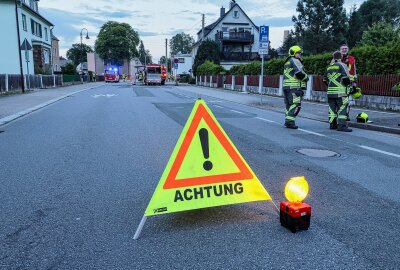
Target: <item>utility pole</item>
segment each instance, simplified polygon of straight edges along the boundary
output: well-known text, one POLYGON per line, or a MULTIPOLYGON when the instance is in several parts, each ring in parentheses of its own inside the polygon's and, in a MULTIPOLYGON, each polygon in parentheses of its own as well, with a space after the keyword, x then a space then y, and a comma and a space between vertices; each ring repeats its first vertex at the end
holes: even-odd
MULTIPOLYGON (((19 58, 20 70, 20 74, 21 76, 20 81, 23 94, 25 91, 24 78, 22 62, 21 47, 20 49, 21 44, 19 26, 19 21, 18 6, 18 2, 19 1, 15 0, 15 6, 16 22, 18 46, 19 58)), ((27 79, 28 82, 29 78, 29 76, 27 79)))
POLYGON ((205 14, 202 14, 202 43, 204 41, 205 33, 204 34, 205 22, 205 14))
POLYGON ((167 53, 168 43, 168 39, 165 39, 165 63, 167 72, 168 74, 168 66, 167 53))

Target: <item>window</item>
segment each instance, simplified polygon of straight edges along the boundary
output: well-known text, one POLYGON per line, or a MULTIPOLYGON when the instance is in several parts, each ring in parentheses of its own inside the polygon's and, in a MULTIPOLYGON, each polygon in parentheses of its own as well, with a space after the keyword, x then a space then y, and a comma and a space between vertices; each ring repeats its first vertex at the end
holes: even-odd
POLYGON ((38 37, 42 37, 42 26, 38 23, 32 19, 31 20, 31 26, 32 34, 38 36, 38 37))
POLYGON ((239 12, 238 11, 234 11, 234 18, 239 18, 239 12))
POLYGON ((22 22, 23 30, 26 31, 27 31, 27 26, 26 15, 22 14, 22 22))
POLYGON ((185 63, 185 58, 178 58, 180 64, 181 63, 185 63))
POLYGON ((45 40, 48 41, 48 31, 46 27, 44 27, 45 36, 45 40))
POLYGON ((50 58, 49 51, 45 49, 44 51, 43 49, 43 54, 44 62, 45 64, 49 64, 50 62, 50 58))

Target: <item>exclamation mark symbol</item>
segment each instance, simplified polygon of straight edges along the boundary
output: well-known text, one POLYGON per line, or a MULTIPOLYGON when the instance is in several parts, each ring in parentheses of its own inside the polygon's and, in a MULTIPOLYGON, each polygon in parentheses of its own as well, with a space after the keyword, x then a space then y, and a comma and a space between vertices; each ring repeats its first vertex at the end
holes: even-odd
MULTIPOLYGON (((208 130, 204 128, 203 128, 199 130, 199 135, 201 143, 203 155, 205 159, 209 159, 209 143, 208 130)), ((213 167, 213 165, 211 161, 207 160, 203 163, 203 167, 206 171, 210 171, 213 167)))

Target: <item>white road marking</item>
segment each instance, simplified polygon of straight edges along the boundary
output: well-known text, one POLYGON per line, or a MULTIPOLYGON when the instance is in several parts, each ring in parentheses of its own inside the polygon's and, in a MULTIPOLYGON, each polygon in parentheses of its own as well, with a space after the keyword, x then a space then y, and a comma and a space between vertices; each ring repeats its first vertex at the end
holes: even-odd
POLYGON ((309 131, 304 129, 300 129, 300 127, 298 130, 311 134, 322 137, 328 137, 326 135, 315 132, 309 131))
POLYGON ((245 114, 245 113, 231 109, 230 111, 240 114, 245 114))
POLYGON ((91 96, 94 98, 103 97, 111 98, 110 97, 118 96, 115 94, 105 94, 107 95, 101 94, 96 94, 91 96))
POLYGON ((388 152, 374 148, 362 145, 360 145, 358 146, 364 149, 380 153, 387 155, 396 157, 400 158, 400 155, 389 152, 388 152))
POLYGON ((214 105, 214 107, 220 108, 223 109, 223 107, 218 105, 214 105))
POLYGON ((270 120, 258 117, 254 117, 257 119, 271 123, 277 123, 277 122, 270 120))

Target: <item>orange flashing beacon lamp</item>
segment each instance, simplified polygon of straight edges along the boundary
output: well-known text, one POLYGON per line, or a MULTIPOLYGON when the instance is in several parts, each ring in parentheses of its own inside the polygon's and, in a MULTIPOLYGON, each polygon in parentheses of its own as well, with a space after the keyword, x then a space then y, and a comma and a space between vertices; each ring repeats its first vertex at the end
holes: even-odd
POLYGON ((293 233, 300 230, 308 230, 310 224, 311 212, 311 206, 303 202, 307 195, 309 190, 308 184, 304 176, 296 177, 290 179, 285 188, 285 196, 288 201, 282 201, 280 204, 280 221, 281 225, 289 229, 293 233))

